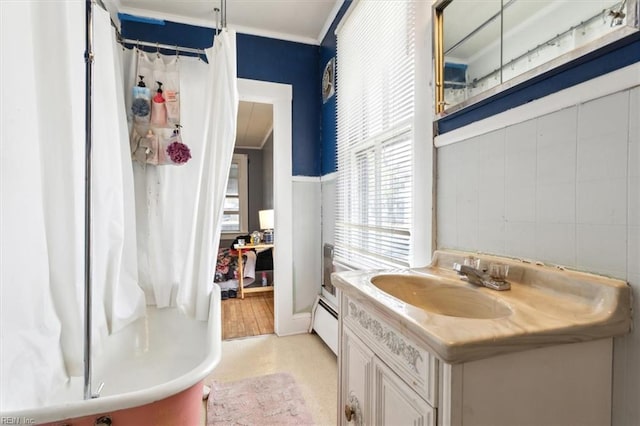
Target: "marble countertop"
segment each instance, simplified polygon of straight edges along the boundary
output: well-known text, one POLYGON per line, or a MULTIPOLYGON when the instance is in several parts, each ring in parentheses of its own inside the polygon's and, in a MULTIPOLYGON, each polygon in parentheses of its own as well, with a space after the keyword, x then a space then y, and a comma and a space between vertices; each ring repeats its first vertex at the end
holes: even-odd
POLYGON ((430 265, 423 268, 381 271, 351 271, 332 274, 332 283, 344 293, 378 314, 400 326, 414 338, 418 338, 442 360, 451 364, 466 362, 512 352, 559 344, 585 341, 622 335, 629 332, 631 325, 631 290, 625 281, 512 259, 464 252, 437 251, 430 265), (473 290, 462 293, 466 303, 473 303, 474 292, 483 293, 509 307, 511 314, 493 319, 479 319, 437 314, 405 302, 384 292, 371 283, 371 278, 383 274, 398 275, 398 286, 402 285, 402 276, 418 276, 439 284, 466 287, 473 290), (511 291, 498 291, 472 285, 462 280, 452 269, 453 262, 461 262, 467 254, 481 258, 481 269, 492 262, 509 264, 508 280, 511 284, 511 291))

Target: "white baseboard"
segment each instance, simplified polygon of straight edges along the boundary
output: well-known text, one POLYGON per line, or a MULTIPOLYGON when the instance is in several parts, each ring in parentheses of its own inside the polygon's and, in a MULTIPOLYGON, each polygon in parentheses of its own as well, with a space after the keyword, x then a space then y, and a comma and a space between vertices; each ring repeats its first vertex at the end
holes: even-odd
POLYGON ((288 321, 284 321, 284 327, 276 331, 277 336, 285 336, 299 334, 308 333, 309 328, 311 323, 311 313, 301 313, 297 314, 294 314, 288 321))

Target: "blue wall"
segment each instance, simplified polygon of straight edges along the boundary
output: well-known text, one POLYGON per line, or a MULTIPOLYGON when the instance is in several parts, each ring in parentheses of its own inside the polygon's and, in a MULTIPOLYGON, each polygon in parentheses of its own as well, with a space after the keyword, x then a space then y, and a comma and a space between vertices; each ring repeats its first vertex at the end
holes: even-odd
POLYGON ((238 66, 238 77, 256 80, 290 84, 293 86, 292 123, 293 130, 292 139, 293 175, 319 176, 321 151, 320 144, 320 133, 321 77, 318 66, 319 56, 319 47, 315 46, 243 34, 237 34, 238 66))
MULTIPOLYGON (((319 62, 319 46, 291 42, 237 33, 237 57, 238 77, 242 78, 280 83, 291 84, 293 89, 292 112, 292 163, 293 175, 302 176, 321 176, 320 107, 322 102, 320 81, 321 77, 319 62)), ((165 21, 163 26, 141 22, 122 20, 122 34, 125 38, 193 48, 206 48, 211 46, 214 34, 212 29, 165 21)))

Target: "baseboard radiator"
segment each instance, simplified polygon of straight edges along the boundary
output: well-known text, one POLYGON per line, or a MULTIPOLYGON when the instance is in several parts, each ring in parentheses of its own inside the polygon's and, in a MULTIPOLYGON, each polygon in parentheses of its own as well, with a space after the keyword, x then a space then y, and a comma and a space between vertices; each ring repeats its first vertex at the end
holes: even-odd
POLYGON ((338 344, 338 313, 336 291, 335 287, 331 283, 331 274, 334 270, 333 259, 333 245, 329 244, 325 244, 323 250, 323 260, 322 283, 321 294, 317 296, 316 300, 312 309, 312 319, 310 328, 310 332, 314 330, 337 356, 338 344))
POLYGON ((338 313, 330 303, 323 296, 319 295, 316 300, 312 313, 312 323, 311 327, 333 352, 337 355, 338 345, 338 313))

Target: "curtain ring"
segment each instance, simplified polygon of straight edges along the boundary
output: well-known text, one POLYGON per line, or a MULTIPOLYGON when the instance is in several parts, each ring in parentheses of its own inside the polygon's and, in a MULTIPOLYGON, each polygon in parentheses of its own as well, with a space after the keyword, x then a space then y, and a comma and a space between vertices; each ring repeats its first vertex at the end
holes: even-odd
POLYGON ((215 25, 216 29, 215 35, 217 36, 219 34, 220 30, 219 17, 220 19, 220 8, 216 8, 218 7, 214 8, 214 11, 216 15, 215 25))

